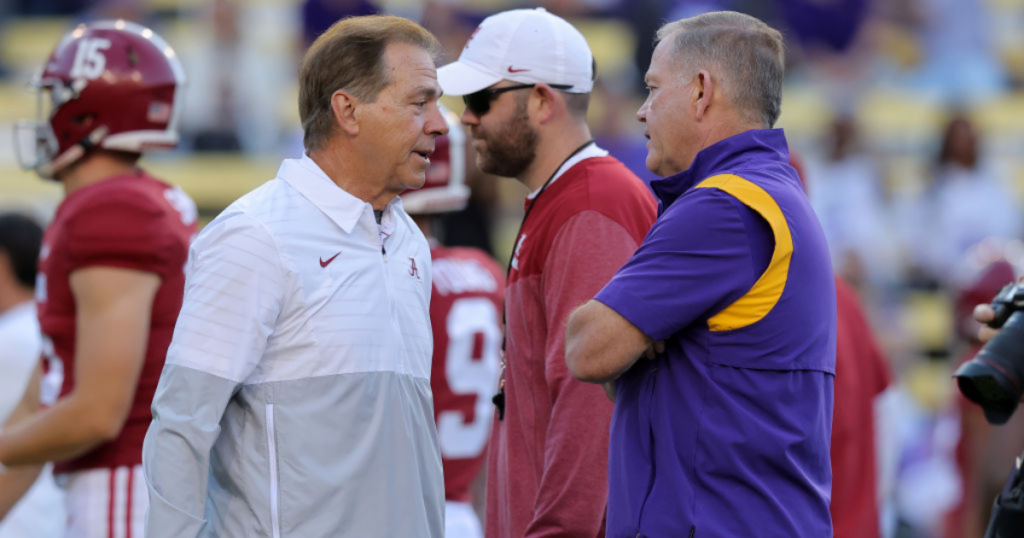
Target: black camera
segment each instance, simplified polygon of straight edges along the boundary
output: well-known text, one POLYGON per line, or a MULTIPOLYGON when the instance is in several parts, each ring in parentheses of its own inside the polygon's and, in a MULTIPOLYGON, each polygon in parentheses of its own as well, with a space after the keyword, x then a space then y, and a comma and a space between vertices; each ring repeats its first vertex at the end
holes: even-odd
POLYGON ((1002 492, 995 500, 989 524, 984 538, 1016 538, 1020 537, 1024 528, 1024 475, 1021 468, 1023 455, 1017 458, 1013 471, 1002 492))
POLYGON ((960 366, 955 374, 960 391, 965 397, 981 406, 988 422, 999 425, 1006 423, 1013 414, 1024 391, 1024 313, 1024 284, 1012 283, 1003 287, 991 304, 996 316, 988 325, 993 328, 1002 328, 981 350, 976 357, 960 366))

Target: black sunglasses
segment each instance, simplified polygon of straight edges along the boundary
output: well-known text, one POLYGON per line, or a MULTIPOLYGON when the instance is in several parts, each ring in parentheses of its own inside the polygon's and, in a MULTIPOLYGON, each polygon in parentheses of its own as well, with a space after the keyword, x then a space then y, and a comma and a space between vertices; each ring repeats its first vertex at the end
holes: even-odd
MULTIPOLYGON (((537 84, 524 84, 512 86, 490 89, 485 89, 469 94, 462 96, 467 109, 474 113, 478 117, 486 114, 490 109, 491 103, 499 94, 510 91, 536 87, 537 84)), ((571 85, 557 84, 547 84, 552 88, 560 90, 566 90, 571 88, 571 85)))

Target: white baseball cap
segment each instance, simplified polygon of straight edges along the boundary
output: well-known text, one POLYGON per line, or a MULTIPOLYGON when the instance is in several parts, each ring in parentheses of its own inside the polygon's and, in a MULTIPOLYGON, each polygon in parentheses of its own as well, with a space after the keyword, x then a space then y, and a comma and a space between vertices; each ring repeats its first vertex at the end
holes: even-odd
POLYGON ((594 67, 592 53, 583 35, 567 21, 541 8, 504 11, 486 18, 469 38, 457 61, 441 67, 438 71, 439 83, 446 94, 458 96, 470 94, 486 88, 504 79, 527 84, 540 83, 569 86, 565 91, 571 93, 590 93, 593 87, 594 67))

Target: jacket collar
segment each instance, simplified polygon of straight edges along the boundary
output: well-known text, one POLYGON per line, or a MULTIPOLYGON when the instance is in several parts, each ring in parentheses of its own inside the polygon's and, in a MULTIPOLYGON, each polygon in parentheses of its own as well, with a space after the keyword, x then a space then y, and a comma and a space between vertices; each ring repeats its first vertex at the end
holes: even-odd
POLYGON ((700 151, 689 168, 683 172, 651 182, 651 187, 660 200, 663 208, 667 208, 680 196, 706 178, 736 168, 749 161, 772 161, 789 163, 789 152, 783 129, 756 129, 744 132, 722 140, 700 151))
MULTIPOLYGON (((373 209, 370 204, 350 194, 333 182, 319 166, 308 155, 304 154, 301 159, 287 159, 283 161, 277 176, 287 182, 312 203, 348 234, 352 232, 364 213, 369 213, 369 218, 373 221, 373 209)), ((382 224, 384 231, 390 233, 388 229, 394 230, 394 220, 393 211, 402 209, 401 200, 396 196, 385 209, 382 224)))

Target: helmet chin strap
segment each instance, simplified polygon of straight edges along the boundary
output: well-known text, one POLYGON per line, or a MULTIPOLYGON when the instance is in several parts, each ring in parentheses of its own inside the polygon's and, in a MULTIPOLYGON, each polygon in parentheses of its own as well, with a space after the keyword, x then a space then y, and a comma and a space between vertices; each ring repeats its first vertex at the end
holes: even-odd
POLYGON ((46 178, 53 179, 56 173, 82 158, 89 152, 100 144, 107 135, 109 131, 108 127, 104 126, 100 126, 84 137, 76 144, 48 163, 41 163, 37 170, 39 174, 46 178))

